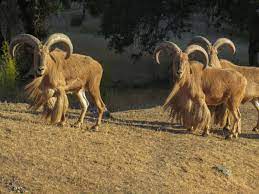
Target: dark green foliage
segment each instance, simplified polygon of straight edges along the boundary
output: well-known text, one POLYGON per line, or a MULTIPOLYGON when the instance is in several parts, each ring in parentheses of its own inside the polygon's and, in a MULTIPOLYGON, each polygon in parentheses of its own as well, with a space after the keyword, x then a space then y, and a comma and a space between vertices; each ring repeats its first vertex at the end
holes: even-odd
POLYGON ((45 38, 48 33, 47 17, 51 14, 55 13, 60 10, 64 8, 69 8, 71 5, 71 0, 50 0, 52 1, 44 0, 2 0, 0 3, 0 8, 9 10, 2 13, 4 14, 0 14, 0 19, 7 25, 0 26, 0 45, 4 40, 10 41, 11 36, 19 32, 19 30, 12 29, 16 24, 13 23, 22 23, 23 27, 25 33, 28 33, 34 35, 40 39, 45 38), (3 31, 1 31, 1 28, 7 29, 8 33, 3 35, 3 31), (11 32, 11 29, 16 31, 11 32))
POLYGON ((190 30, 190 25, 188 20, 192 13, 193 1, 189 0, 181 1, 163 0, 165 1, 151 0, 145 0, 141 1, 133 0, 123 0, 125 1, 115 0, 106 1, 98 0, 88 0, 88 8, 93 15, 102 15, 101 33, 109 40, 109 46, 113 48, 118 52, 123 52, 125 48, 133 44, 138 46, 139 52, 135 53, 134 56, 138 57, 142 55, 142 51, 151 52, 158 41, 169 38, 169 33, 173 33, 177 36, 180 37, 182 33, 190 30))
POLYGON ((6 41, 5 41, 2 46, 2 53, 3 53, 0 58, 0 96, 2 97, 6 97, 14 94, 15 93, 16 83, 16 78, 18 74, 16 69, 16 65, 15 60, 12 59, 8 51, 8 45, 6 41))
MULTIPOLYGON (((251 20, 251 13, 255 13, 256 6, 258 8, 258 0, 254 1, 238 0, 203 0, 199 1, 187 0, 145 0, 141 1, 133 0, 87 0, 88 5, 87 7, 91 14, 95 16, 101 16, 102 19, 101 32, 109 41, 109 46, 119 52, 123 52, 128 47, 133 45, 138 48, 139 51, 132 55, 137 58, 143 55, 143 52, 152 53, 155 45, 162 40, 167 39, 172 34, 178 37, 181 37, 182 33, 192 31, 189 18, 196 13, 204 13, 210 20, 208 25, 221 29, 227 26, 231 27, 236 31, 246 31, 251 20)), ((255 25, 251 25, 250 32, 254 30, 255 25)))
POLYGON ((20 16, 24 25, 26 32, 34 35, 39 38, 41 38, 46 37, 47 33, 47 26, 45 25, 46 19, 50 14, 56 12, 59 8, 60 1, 36 0, 28 0, 26 1, 22 0, 18 0, 17 2, 19 7, 21 11, 21 15, 20 16))
POLYGON ((212 24, 217 26, 221 28, 223 24, 229 24, 236 29, 236 28, 240 30, 247 30, 252 16, 256 13, 256 7, 259 8, 258 6, 259 1, 250 0, 244 1, 246 0, 230 0, 226 1, 222 0, 213 0, 209 1, 203 1, 200 5, 204 14, 205 12, 209 18, 210 16, 212 20, 212 24))

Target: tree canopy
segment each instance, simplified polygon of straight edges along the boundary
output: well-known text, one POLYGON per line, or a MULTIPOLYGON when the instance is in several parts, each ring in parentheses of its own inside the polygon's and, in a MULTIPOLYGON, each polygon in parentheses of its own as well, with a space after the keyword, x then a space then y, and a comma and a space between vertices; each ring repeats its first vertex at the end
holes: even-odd
MULTIPOLYGON (((180 37, 183 32, 188 32, 192 30, 190 19, 195 13, 201 13, 211 19, 208 24, 217 28, 223 28, 225 23, 237 29, 243 31, 250 29, 253 34, 258 34, 253 19, 253 14, 257 14, 256 9, 258 9, 259 0, 205 0, 196 1, 190 0, 144 0, 140 1, 136 0, 73 0, 79 3, 84 4, 84 6, 92 15, 101 17, 101 34, 105 36, 109 41, 109 46, 119 52, 123 52, 127 47, 132 45, 137 47, 138 51, 135 56, 141 56, 143 52, 152 52, 153 48, 156 43, 173 35, 180 37)), ((72 0, 55 0, 51 1, 45 0, 0 0, 0 6, 3 11, 0 15, 2 22, 10 23, 21 22, 26 33, 32 34, 40 38, 45 37, 47 33, 46 20, 49 15, 56 12, 61 7, 70 8, 72 0)), ((6 34, 3 34, 3 24, 1 27, 0 42, 4 38, 8 40, 10 36, 12 24, 7 30, 6 34)))
MULTIPOLYGON (((190 0, 145 0, 141 1, 133 0, 126 0, 122 1, 118 0, 88 0, 88 10, 94 15, 101 16, 102 18, 101 32, 109 41, 109 45, 117 51, 122 52, 127 47, 131 45, 135 45, 139 46, 139 53, 136 54, 141 56, 142 52, 152 52, 154 46, 157 42, 168 38, 168 36, 173 34, 176 36, 180 37, 182 33, 192 31, 189 18, 197 13, 201 13, 210 18, 208 25, 213 26, 216 28, 224 28, 224 24, 230 25, 234 28, 243 31, 247 30, 251 21, 252 14, 256 14, 256 9, 259 1, 235 0, 230 0, 226 1, 222 0, 213 0, 209 1, 205 0, 196 1, 190 0)), ((255 26, 251 25, 252 29, 255 26)))

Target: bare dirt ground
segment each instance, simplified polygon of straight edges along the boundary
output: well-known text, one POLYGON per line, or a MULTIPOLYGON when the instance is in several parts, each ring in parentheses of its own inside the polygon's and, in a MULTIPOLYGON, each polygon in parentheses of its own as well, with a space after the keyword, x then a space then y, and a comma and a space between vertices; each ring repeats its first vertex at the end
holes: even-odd
MULTIPOLYGON (((160 106, 152 106, 162 104, 167 90, 145 90, 141 89, 124 92, 117 96, 113 94, 114 110, 122 110, 112 113, 114 119, 109 119, 103 123, 99 132, 93 132, 87 129, 94 121, 90 113, 85 120, 86 124, 80 129, 72 128, 68 125, 63 128, 47 124, 38 113, 27 110, 28 105, 19 103, 0 103, 0 193, 17 192, 42 193, 112 193, 116 192, 139 193, 259 193, 259 135, 250 130, 256 123, 257 113, 249 103, 241 107, 243 133, 239 139, 229 140, 224 140, 221 130, 214 128, 210 137, 204 138, 198 134, 188 134, 185 129, 178 126, 169 125, 167 114, 163 113, 160 106), (216 169, 218 165, 222 165, 224 170, 216 169), (145 102, 151 102, 148 106, 145 102)), ((68 123, 74 123, 79 115, 79 110, 70 109, 68 123)))

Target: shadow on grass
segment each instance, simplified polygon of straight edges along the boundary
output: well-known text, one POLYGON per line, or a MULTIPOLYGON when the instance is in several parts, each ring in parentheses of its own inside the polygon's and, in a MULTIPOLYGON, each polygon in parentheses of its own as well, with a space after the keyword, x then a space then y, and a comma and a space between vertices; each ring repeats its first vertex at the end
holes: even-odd
MULTIPOLYGON (((1 113, 0 114, 0 118, 3 119, 7 120, 11 120, 15 122, 28 122, 36 124, 42 124, 42 119, 38 120, 31 119, 27 119, 22 117, 12 116, 5 115, 1 113)), ((32 112, 31 114, 33 114, 32 112)))
POLYGON ((240 137, 250 139, 259 139, 259 134, 257 133, 258 134, 255 133, 253 134, 240 134, 240 137))
POLYGON ((227 135, 226 131, 222 130, 224 129, 218 128, 214 128, 210 130, 210 132, 216 135, 225 137, 227 135))
MULTIPOLYGON (((102 120, 103 122, 110 123, 118 125, 132 126, 150 130, 159 131, 169 132, 175 134, 190 134, 190 132, 182 126, 178 124, 174 123, 155 121, 147 121, 133 120, 129 120, 116 118, 112 116, 111 118, 102 120)), ((217 129, 213 128, 215 129, 211 129, 211 133, 217 135, 224 137, 226 137, 227 133, 227 132, 221 129, 217 129)), ((259 134, 242 134, 238 136, 242 138, 253 139, 259 139, 259 134)), ((93 121, 97 120, 96 119, 94 116, 87 116, 87 119, 93 121)), ((197 134, 192 134, 195 135, 197 134)))
POLYGON ((19 113, 23 114, 22 113, 30 114, 39 115, 41 114, 41 112, 32 110, 28 108, 29 109, 21 110, 12 110, 9 108, 1 108, 0 110, 3 111, 8 112, 19 113))
MULTIPOLYGON (((171 124, 170 122, 152 121, 133 120, 123 119, 117 118, 113 116, 110 116, 112 117, 102 119, 102 122, 107 123, 118 125, 131 126, 156 131, 160 131, 167 132, 175 134, 189 134, 191 133, 182 126, 178 124, 171 124)), ((0 118, 10 120, 21 122, 27 121, 31 123, 36 123, 34 124, 41 123, 41 122, 14 116, 8 116, 1 113, 0 114, 0 118)), ((8 112, 22 113, 33 114, 40 116, 40 112, 36 112, 29 110, 8 110, 8 112)), ((254 133, 252 134, 244 134, 244 133, 240 135, 241 138, 252 139, 259 139, 259 134, 254 133)), ((211 133, 221 136, 225 137, 226 136, 226 132, 225 132, 221 129, 217 129, 213 128, 215 129, 211 129, 211 133)), ((70 112, 67 116, 67 118, 72 119, 78 119, 79 117, 79 113, 72 113, 70 112)), ((88 121, 92 122, 96 122, 97 118, 93 115, 88 115, 84 118, 88 121)))
POLYGON ((146 129, 157 131, 163 131, 172 133, 177 134, 188 134, 189 132, 180 125, 176 124, 166 123, 168 122, 153 121, 149 121, 133 120, 129 120, 116 118, 112 117, 109 121, 106 122, 120 125, 132 126, 141 128, 146 129))
MULTIPOLYGON (((239 135, 240 138, 253 139, 259 139, 259 134, 255 132, 256 133, 243 133, 239 135)), ((225 137, 228 133, 222 129, 213 129, 210 131, 214 134, 225 137)))
MULTIPOLYGON (((180 125, 178 124, 172 124, 168 122, 152 121, 131 120, 124 119, 120 119, 113 116, 110 116, 112 117, 102 119, 102 122, 107 123, 118 125, 130 126, 137 127, 150 130, 157 131, 161 131, 168 132, 176 134, 188 134, 189 132, 180 125)), ((94 116, 88 115, 85 118, 86 120, 92 122, 94 122, 98 119, 94 116)), ((76 113, 70 113, 68 116, 68 118, 72 119, 76 119, 80 116, 76 113)))

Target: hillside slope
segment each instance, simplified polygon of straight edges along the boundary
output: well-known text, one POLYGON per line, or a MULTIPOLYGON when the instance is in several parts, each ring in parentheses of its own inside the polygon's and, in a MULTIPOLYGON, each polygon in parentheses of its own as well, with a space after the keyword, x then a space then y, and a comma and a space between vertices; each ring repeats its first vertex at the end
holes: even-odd
MULTIPOLYGON (((51 193, 83 193, 94 192, 102 193, 127 192, 148 193, 152 192, 197 193, 259 193, 259 135, 250 130, 256 122, 256 112, 251 105, 242 106, 243 135, 238 139, 230 141, 224 140, 221 130, 215 129, 210 137, 204 138, 198 134, 188 134, 185 129, 178 126, 173 127, 168 121, 167 115, 163 113, 159 106, 151 108, 130 110, 113 113, 114 119, 107 120, 98 132, 92 132, 86 129, 94 123, 93 119, 90 115, 85 119, 86 123, 81 130, 72 128, 68 125, 62 128, 47 124, 44 120, 40 119, 40 115, 27 110, 27 104, 0 103, 0 192, 6 193, 12 191, 16 192, 51 193), (216 166, 221 165, 229 171, 229 176, 224 175, 216 166)), ((79 110, 69 110, 69 123, 75 122, 79 115, 79 110)))

